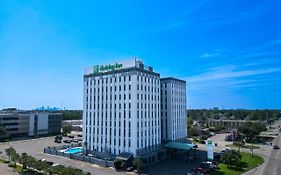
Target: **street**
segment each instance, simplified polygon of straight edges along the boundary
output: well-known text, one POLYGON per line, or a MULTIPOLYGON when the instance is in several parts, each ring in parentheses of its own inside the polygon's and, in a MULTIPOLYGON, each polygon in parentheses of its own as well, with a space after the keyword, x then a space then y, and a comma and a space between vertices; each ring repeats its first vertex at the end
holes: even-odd
MULTIPOLYGON (((279 150, 273 149, 271 146, 271 149, 267 152, 267 156, 261 155, 262 156, 265 158, 265 161, 263 165, 253 170, 246 173, 244 174, 247 175, 280 175, 281 169, 281 151, 279 150)), ((277 127, 274 131, 275 133, 279 133, 279 134, 275 139, 273 143, 273 145, 277 145, 281 146, 281 143, 280 132, 278 130, 277 127)), ((276 122, 275 126, 280 125, 281 125, 281 121, 279 120, 280 121, 276 122)), ((260 155, 260 152, 256 153, 260 155)))

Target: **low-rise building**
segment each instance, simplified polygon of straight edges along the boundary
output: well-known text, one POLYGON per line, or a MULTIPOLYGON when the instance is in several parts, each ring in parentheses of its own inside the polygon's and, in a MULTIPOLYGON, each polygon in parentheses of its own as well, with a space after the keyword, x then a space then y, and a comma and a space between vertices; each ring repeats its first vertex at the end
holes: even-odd
POLYGON ((63 127, 67 126, 71 126, 73 131, 82 131, 83 127, 83 120, 64 120, 62 121, 62 125, 63 127))
POLYGON ((7 137, 8 136, 38 136, 43 135, 60 133, 61 131, 62 114, 61 113, 49 112, 44 112, 32 111, 10 110, 3 110, 1 111, 0 112, 0 127, 1 127, 5 128, 7 137))
MULTIPOLYGON (((232 129, 237 129, 244 123, 248 121, 246 120, 235 120, 219 119, 208 119, 208 127, 215 127, 219 128, 232 129)), ((257 122, 255 121, 250 121, 253 122, 257 122)))

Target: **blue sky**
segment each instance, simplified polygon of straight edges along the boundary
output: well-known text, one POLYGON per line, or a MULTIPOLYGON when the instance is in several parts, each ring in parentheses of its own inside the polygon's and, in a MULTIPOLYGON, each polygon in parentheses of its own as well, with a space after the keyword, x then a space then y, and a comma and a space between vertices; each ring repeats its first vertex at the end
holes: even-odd
POLYGON ((82 109, 82 76, 84 67, 137 57, 143 60, 146 64, 150 65, 163 76, 174 76, 186 80, 188 84, 188 108, 210 108, 215 106, 226 108, 244 108, 255 109, 270 108, 281 109, 281 2, 277 0, 241 0, 231 1, 213 0, 191 1, 184 0, 172 1, 92 1, 50 0, 46 1, 36 0, 32 1, 20 0, 0 0, 0 108, 11 107, 17 107, 23 109, 31 109, 43 105, 55 106, 59 107, 64 106, 70 109, 82 109))

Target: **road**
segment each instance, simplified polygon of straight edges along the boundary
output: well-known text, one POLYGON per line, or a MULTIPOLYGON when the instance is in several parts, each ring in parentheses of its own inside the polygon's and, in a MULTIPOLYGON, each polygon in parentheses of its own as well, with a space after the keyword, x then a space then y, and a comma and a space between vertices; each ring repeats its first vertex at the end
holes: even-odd
MULTIPOLYGON (((265 161, 263 165, 252 170, 244 174, 245 175, 280 175, 281 173, 281 150, 276 150, 271 147, 271 149, 266 152, 266 155, 262 154, 259 152, 257 153, 265 158, 265 161)), ((273 145, 277 145, 281 146, 281 137, 279 132, 279 136, 276 137, 273 142, 273 145)), ((279 120, 280 121, 276 122, 275 126, 280 125, 281 125, 281 121, 279 120)), ((278 133, 278 129, 275 129, 274 132, 277 133, 278 133)))
MULTIPOLYGON (((268 144, 266 145, 257 145, 261 148, 257 149, 254 149, 254 154, 256 154, 263 157, 265 161, 262 165, 255 168, 243 174, 244 175, 280 175, 281 173, 281 150, 274 150, 273 147, 268 144)), ((214 148, 215 153, 216 152, 220 152, 223 148, 225 148, 227 144, 231 144, 231 142, 227 142, 223 140, 226 134, 217 134, 209 139, 213 140, 216 143, 218 143, 218 146, 214 148)), ((277 128, 273 130, 273 133, 279 133, 279 134, 273 141, 273 145, 279 145, 281 148, 281 138, 281 134, 278 130, 278 128, 277 128)), ((206 146, 201 144, 199 144, 199 150, 206 150, 206 146)), ((251 150, 249 149, 241 148, 241 151, 246 152, 251 152, 251 150)), ((280 120, 275 123, 274 127, 278 126, 276 125, 281 125, 281 120, 280 120)))

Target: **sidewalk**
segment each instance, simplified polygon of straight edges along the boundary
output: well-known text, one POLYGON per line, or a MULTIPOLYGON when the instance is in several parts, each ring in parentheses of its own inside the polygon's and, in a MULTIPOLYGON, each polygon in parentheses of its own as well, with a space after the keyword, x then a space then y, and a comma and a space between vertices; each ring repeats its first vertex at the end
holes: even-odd
POLYGON ((2 163, 0 163, 0 174, 3 175, 19 175, 13 168, 9 167, 8 168, 8 164, 2 163))

